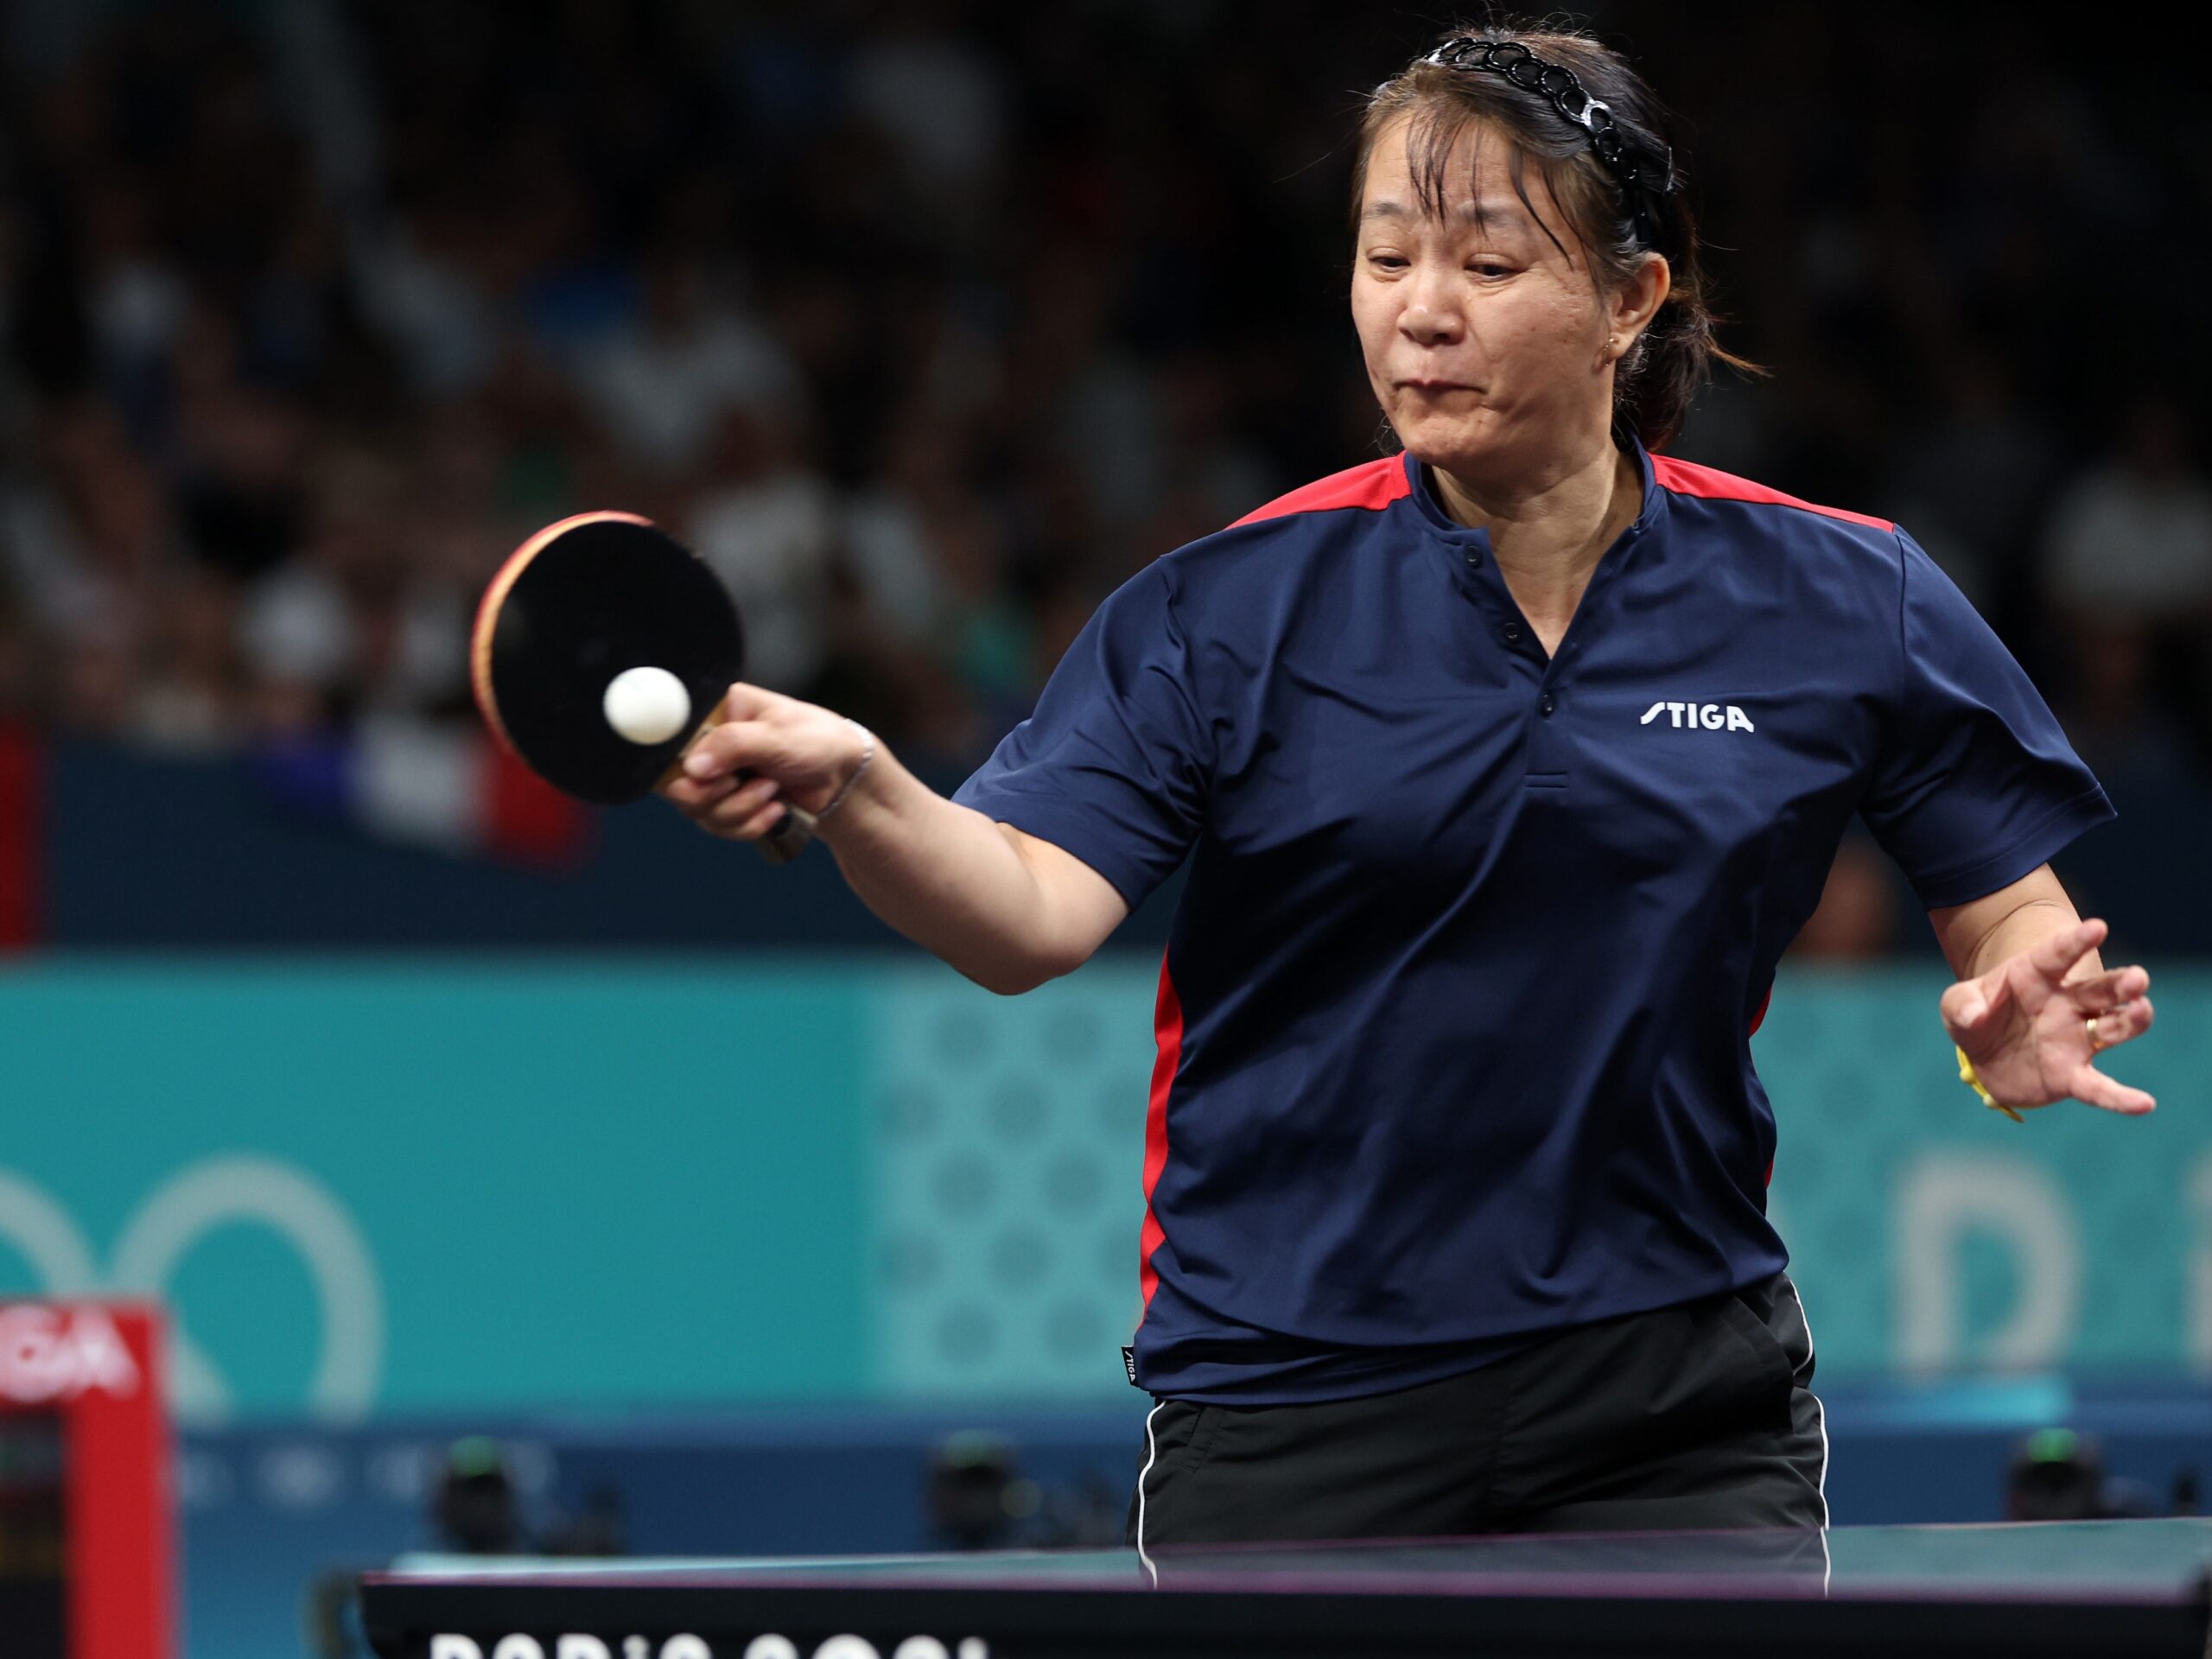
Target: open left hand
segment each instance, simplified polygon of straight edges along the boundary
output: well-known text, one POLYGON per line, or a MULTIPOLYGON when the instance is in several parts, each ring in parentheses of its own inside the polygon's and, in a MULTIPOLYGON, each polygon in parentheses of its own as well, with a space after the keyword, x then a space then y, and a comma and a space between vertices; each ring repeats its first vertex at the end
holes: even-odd
POLYGON ((2096 1053, 2138 1036, 2153 1023, 2147 971, 2138 965, 2114 969, 2069 982, 2065 976, 2107 937, 2106 923, 2090 918, 2051 936, 1978 976, 1950 986, 1940 1001, 1944 1024, 1997 1103, 2017 1109, 2037 1108, 2069 1096, 2113 1112, 2137 1116, 2154 1109, 2153 1096, 2103 1075, 2092 1063, 2096 1053))

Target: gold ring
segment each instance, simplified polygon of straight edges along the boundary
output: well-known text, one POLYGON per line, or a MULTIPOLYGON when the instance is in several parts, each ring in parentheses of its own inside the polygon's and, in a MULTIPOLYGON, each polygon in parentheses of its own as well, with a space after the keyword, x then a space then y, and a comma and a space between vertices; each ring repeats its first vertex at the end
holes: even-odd
POLYGON ((2101 1042, 2098 1034, 2098 1026, 2101 1016, 2089 1016, 2086 1018, 2087 1039, 2091 1054, 2101 1052, 2105 1045, 2101 1042))

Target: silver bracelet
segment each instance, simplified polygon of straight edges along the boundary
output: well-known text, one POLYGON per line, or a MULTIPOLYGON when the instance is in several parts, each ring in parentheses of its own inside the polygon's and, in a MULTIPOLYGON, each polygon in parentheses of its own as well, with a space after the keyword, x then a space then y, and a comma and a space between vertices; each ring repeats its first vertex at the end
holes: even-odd
POLYGON ((842 805, 869 767, 875 752, 876 741, 872 731, 847 717, 845 721, 861 734, 865 741, 863 753, 858 764, 830 801, 812 814, 817 823, 825 820, 842 805))

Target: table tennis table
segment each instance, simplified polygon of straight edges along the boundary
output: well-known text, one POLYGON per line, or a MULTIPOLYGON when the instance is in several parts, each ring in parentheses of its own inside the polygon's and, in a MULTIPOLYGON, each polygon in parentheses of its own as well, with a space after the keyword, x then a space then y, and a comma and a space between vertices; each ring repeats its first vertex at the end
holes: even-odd
POLYGON ((1119 1655, 1177 1659, 1224 1654, 1313 1656, 2083 1656, 2207 1659, 2212 1653, 2212 1520, 2179 1518, 1994 1526, 1843 1528, 1826 1532, 1557 1535, 1394 1542, 804 1559, 580 1560, 408 1557, 363 1581, 363 1622, 384 1659, 1014 1659, 1119 1655))

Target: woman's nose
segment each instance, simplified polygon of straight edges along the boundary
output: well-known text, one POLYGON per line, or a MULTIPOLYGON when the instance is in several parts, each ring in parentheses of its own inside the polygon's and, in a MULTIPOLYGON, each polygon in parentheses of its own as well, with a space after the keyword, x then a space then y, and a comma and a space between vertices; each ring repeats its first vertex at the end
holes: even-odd
POLYGON ((1459 308, 1444 282, 1424 272, 1414 276, 1400 316, 1400 329, 1416 343, 1425 346, 1453 343, 1464 334, 1465 322, 1459 308))

